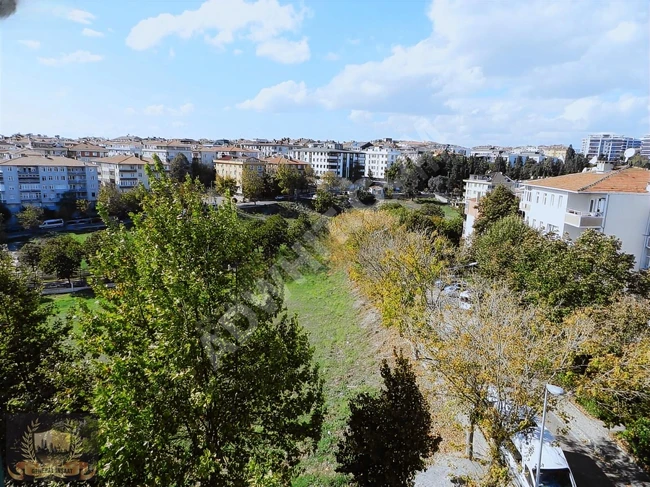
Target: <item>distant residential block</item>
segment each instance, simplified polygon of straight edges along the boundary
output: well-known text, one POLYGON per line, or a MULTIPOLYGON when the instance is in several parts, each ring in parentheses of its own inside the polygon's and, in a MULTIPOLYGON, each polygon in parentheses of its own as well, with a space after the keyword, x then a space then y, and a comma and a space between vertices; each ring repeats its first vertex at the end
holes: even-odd
POLYGON ((465 210, 464 212, 466 216, 463 228, 463 237, 466 238, 472 235, 474 231, 473 227, 474 222, 478 215, 478 203, 497 186, 503 185, 509 188, 513 189, 516 183, 511 179, 499 172, 495 172, 487 175, 470 175, 469 179, 464 180, 464 198, 465 210))
MULTIPOLYGON (((116 156, 98 159, 92 161, 98 166, 98 175, 100 183, 105 185, 112 184, 116 186, 122 192, 132 189, 140 184, 149 189, 149 179, 144 167, 148 165, 153 166, 154 162, 153 159, 138 157, 131 155, 120 155, 116 156)), ((163 162, 164 171, 169 171, 169 163, 163 162)))
POLYGON ((624 136, 604 133, 590 135, 582 140, 582 145, 581 152, 589 159, 595 156, 605 155, 607 161, 617 161, 622 159, 625 151, 630 148, 640 148, 642 140, 624 136))
POLYGON ((237 183, 239 192, 241 192, 242 182, 242 178, 244 170, 249 170, 254 171, 261 175, 264 173, 266 162, 257 158, 251 157, 243 157, 239 158, 228 156, 215 160, 214 165, 217 176, 233 178, 237 183))
POLYGON ((47 157, 39 155, 0 161, 0 201, 6 204, 12 212, 18 212, 24 204, 28 204, 55 209, 62 196, 69 192, 74 194, 75 198, 82 200, 95 201, 99 190, 98 168, 95 164, 75 159, 60 157, 47 157))

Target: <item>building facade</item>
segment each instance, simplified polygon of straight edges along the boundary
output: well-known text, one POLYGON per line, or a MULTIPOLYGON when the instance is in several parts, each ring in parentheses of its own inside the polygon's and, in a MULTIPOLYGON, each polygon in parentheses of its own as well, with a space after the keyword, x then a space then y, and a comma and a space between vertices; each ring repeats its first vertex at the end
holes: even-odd
POLYGON ((225 178, 227 177, 232 178, 237 182, 238 192, 241 192, 243 171, 248 170, 257 172, 260 176, 264 174, 266 163, 258 158, 250 157, 234 158, 227 155, 226 157, 214 160, 214 164, 217 176, 225 178))
MULTIPOLYGON (((101 184, 106 185, 113 184, 122 192, 127 191, 141 184, 148 189, 149 187, 149 179, 145 167, 148 165, 153 167, 154 161, 150 159, 133 156, 120 155, 94 160, 93 162, 98 166, 98 177, 101 184)), ((164 171, 169 172, 169 163, 163 163, 164 171)))
POLYGON ((68 148, 68 157, 83 161, 88 163, 91 159, 95 159, 108 156, 108 151, 106 148, 91 144, 82 143, 74 145, 68 148))
POLYGON ((191 163, 193 155, 192 145, 184 143, 181 141, 145 140, 143 143, 142 156, 152 160, 154 155, 158 156, 163 163, 169 163, 179 154, 183 154, 191 163))
POLYGON ((400 151, 394 148, 385 146, 374 146, 365 150, 365 176, 378 179, 385 179, 386 170, 396 162, 401 155, 400 151))
POLYGON ((345 150, 341 148, 314 147, 310 148, 293 149, 290 153, 291 158, 305 163, 311 166, 316 176, 321 176, 328 172, 333 172, 336 176, 352 179, 356 170, 360 175, 365 175, 366 159, 365 151, 345 150))
POLYGON ((641 155, 645 157, 650 158, 650 134, 649 134, 642 137, 641 142, 640 151, 640 155, 641 155))
POLYGON ((642 140, 624 136, 604 133, 590 135, 582 140, 582 146, 581 151, 588 159, 604 155, 607 161, 618 161, 623 159, 624 151, 630 148, 640 148, 642 140))
POLYGON ((528 225, 544 233, 554 233, 560 237, 576 240, 586 229, 593 229, 616 237, 622 241, 622 251, 634 255, 636 269, 645 269, 649 267, 650 227, 650 170, 632 167, 615 170, 611 164, 600 162, 593 171, 524 182, 520 208, 528 225))
POLYGON ((119 156, 134 156, 138 157, 142 155, 143 145, 141 139, 138 137, 125 136, 110 140, 106 144, 106 148, 108 151, 108 157, 119 156))
POLYGON ((24 205, 29 204, 46 208, 56 209, 57 205, 65 193, 72 193, 78 200, 96 201, 99 190, 98 167, 92 163, 69 158, 59 157, 32 156, 0 161, 0 200, 14 213, 19 211, 24 205))
POLYGON ((470 175, 469 179, 464 180, 464 206, 465 204, 464 214, 466 215, 463 227, 463 238, 470 237, 474 231, 474 222, 478 215, 478 204, 482 198, 492 191, 495 187, 502 185, 511 189, 515 188, 516 182, 499 172, 495 172, 487 175, 470 175))

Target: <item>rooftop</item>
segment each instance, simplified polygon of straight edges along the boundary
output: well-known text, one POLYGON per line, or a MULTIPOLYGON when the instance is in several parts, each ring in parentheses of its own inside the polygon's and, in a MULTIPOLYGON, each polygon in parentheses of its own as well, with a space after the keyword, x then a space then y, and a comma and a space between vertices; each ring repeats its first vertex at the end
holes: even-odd
POLYGON ((634 167, 630 167, 608 172, 588 172, 572 174, 526 182, 525 184, 531 186, 564 190, 574 192, 601 193, 648 193, 647 187, 650 182, 650 170, 634 167))
POLYGON ((300 165, 305 165, 305 162, 298 161, 282 155, 280 156, 275 156, 264 159, 265 162, 269 164, 279 164, 300 165))
POLYGON ((75 159, 63 157, 30 156, 29 156, 27 157, 20 157, 8 160, 0 161, 0 166, 42 166, 77 167, 96 167, 95 164, 75 159))
POLYGON ((106 152, 106 148, 95 145, 84 143, 80 143, 82 144, 77 144, 69 148, 70 151, 83 151, 102 152, 106 152))
POLYGON ((154 164, 154 160, 149 158, 140 158, 133 155, 119 155, 115 156, 96 159, 96 162, 100 164, 130 165, 137 165, 154 164))

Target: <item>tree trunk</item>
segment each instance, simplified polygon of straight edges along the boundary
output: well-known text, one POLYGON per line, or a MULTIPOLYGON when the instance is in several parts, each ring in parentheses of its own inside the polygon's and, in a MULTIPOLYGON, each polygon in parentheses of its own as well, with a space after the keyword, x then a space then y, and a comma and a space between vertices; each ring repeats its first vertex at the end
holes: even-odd
POLYGON ((474 444, 473 446, 475 425, 473 421, 470 421, 469 428, 467 434, 467 441, 466 454, 469 460, 472 461, 474 457, 474 444))

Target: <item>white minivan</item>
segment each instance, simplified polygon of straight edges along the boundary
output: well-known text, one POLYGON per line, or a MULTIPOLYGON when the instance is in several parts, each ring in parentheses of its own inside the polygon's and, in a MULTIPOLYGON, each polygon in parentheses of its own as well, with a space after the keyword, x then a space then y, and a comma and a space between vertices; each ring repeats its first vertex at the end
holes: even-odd
POLYGON ((63 219, 52 219, 50 220, 45 220, 40 226, 39 224, 39 228, 44 229, 55 228, 59 228, 64 226, 64 222, 63 219))
MULTIPOLYGON (((535 481, 539 451, 540 427, 535 427, 530 433, 520 433, 512 437, 507 446, 502 448, 502 454, 515 480, 515 484, 521 487, 531 487, 535 485, 535 481)), ((549 431, 545 429, 543 439, 542 456, 539 487, 576 487, 576 483, 563 451, 556 443, 555 439, 549 431)))

